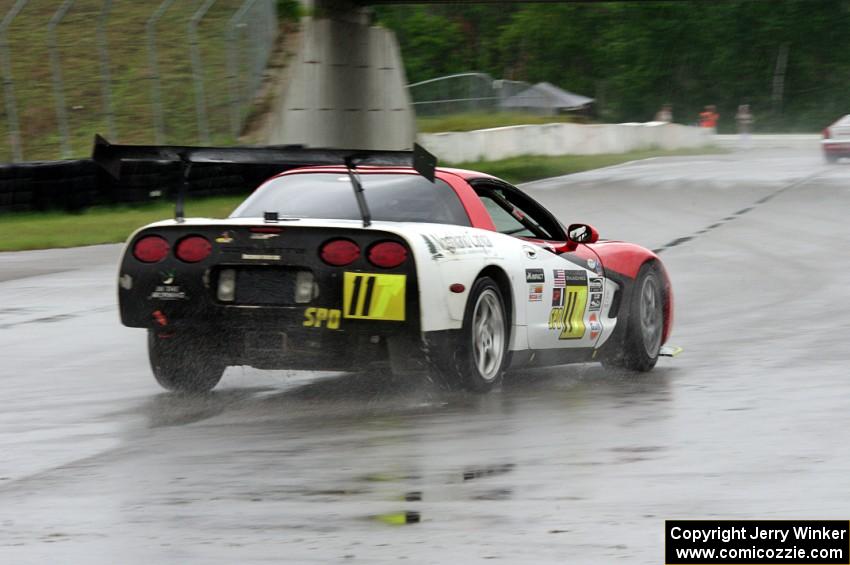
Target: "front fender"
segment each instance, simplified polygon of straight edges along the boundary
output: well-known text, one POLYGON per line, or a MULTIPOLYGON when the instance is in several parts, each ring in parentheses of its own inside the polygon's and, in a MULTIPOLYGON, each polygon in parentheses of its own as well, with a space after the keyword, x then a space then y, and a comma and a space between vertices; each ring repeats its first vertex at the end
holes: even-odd
POLYGON ((664 292, 665 296, 664 313, 664 330, 662 336, 662 344, 666 342, 672 331, 674 316, 674 303, 672 285, 667 271, 661 259, 652 251, 636 244, 618 241, 603 241, 588 245, 597 255, 602 263, 607 275, 615 279, 619 278, 623 280, 630 286, 639 273, 641 267, 648 262, 655 262, 664 280, 664 292))

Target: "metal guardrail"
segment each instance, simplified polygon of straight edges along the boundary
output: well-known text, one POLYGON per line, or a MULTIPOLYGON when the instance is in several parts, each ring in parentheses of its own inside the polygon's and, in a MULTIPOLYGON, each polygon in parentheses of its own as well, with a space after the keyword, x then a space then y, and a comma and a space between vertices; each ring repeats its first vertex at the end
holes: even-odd
MULTIPOLYGON (((408 87, 416 114, 420 116, 432 116, 462 113, 495 112, 504 110, 503 103, 510 98, 517 96, 533 86, 526 82, 501 79, 494 79, 490 74, 475 72, 466 72, 439 77, 411 84, 408 87)), ((532 95, 528 100, 539 99, 539 95, 532 95)))
POLYGON ((167 142, 208 144, 212 137, 219 142, 233 141, 239 135, 251 103, 259 89, 279 32, 276 0, 205 0, 192 3, 167 0, 135 3, 134 11, 149 4, 149 13, 141 12, 140 30, 125 30, 127 15, 113 0, 64 0, 53 10, 30 0, 16 0, 0 21, 0 71, 3 80, 4 114, 1 118, 0 161, 9 160, 68 158, 81 153, 94 131, 105 130, 111 138, 162 144, 167 142), (195 93, 192 102, 197 130, 191 138, 176 135, 170 130, 175 112, 189 113, 171 106, 167 94, 180 90, 195 93), (116 59, 117 47, 126 52, 137 45, 139 33, 146 34, 142 61, 135 60, 139 84, 127 84, 127 73, 117 72, 129 61, 116 59), (49 80, 43 79, 40 68, 25 68, 20 61, 24 53, 28 61, 41 56, 42 50, 48 63, 49 80), (92 60, 85 76, 69 75, 69 61, 92 60), (139 97, 134 91, 148 91, 150 95, 139 97), (161 57, 167 44, 169 59, 161 57), (178 47, 174 36, 183 34, 178 47))

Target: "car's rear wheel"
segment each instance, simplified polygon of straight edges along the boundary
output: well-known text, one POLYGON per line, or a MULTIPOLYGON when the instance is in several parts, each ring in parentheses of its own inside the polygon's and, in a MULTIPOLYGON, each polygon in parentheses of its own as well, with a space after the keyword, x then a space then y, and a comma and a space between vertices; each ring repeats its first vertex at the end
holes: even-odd
POLYGON ((825 159, 828 164, 833 164, 837 163, 839 157, 836 155, 825 153, 824 155, 825 159))
POLYGON ((488 277, 482 277, 475 282, 471 288, 458 343, 449 351, 433 352, 431 356, 435 363, 436 372, 441 384, 450 389, 461 389, 476 392, 488 392, 502 377, 508 356, 509 337, 508 320, 503 297, 499 287, 494 280, 488 277))
POLYGON ((622 355, 613 360, 606 361, 604 365, 624 368, 631 371, 645 372, 652 369, 656 364, 661 346, 664 326, 664 298, 661 275, 657 267, 649 262, 641 268, 636 279, 629 306, 626 332, 624 337, 622 355))
POLYGON ((203 340, 195 337, 178 335, 162 336, 153 331, 148 331, 148 347, 150 364, 157 382, 164 388, 171 391, 198 393, 208 392, 218 384, 227 365, 214 348, 203 340))

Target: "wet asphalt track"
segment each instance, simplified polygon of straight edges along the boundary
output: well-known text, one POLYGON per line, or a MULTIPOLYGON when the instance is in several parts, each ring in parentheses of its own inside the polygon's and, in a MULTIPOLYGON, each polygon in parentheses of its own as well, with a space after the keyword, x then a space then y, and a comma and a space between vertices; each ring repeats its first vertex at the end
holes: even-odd
POLYGON ((850 454, 845 436, 850 423, 850 290, 850 165, 829 167, 813 152, 767 151, 703 157, 664 158, 536 183, 526 187, 566 219, 594 223, 604 237, 629 239, 661 251, 677 290, 677 322, 672 342, 687 349, 677 360, 662 360, 654 372, 640 378, 606 374, 595 366, 558 368, 511 377, 501 391, 485 396, 443 396, 415 383, 393 384, 368 377, 230 369, 216 393, 196 398, 161 393, 148 371, 143 332, 119 326, 114 301, 116 246, 0 255, 0 563, 133 563, 376 562, 467 563, 491 559, 504 563, 662 563, 664 518, 850 518, 850 454), (398 526, 370 516, 419 511, 421 523, 398 526))

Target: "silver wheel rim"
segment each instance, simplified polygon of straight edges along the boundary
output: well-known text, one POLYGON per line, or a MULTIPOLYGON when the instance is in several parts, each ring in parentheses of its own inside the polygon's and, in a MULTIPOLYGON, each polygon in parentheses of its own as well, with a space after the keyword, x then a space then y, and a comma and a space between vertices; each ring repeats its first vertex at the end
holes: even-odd
POLYGON ((492 381, 498 376, 504 355, 505 345, 505 331, 504 316, 499 298, 492 289, 486 289, 478 296, 473 313, 472 322, 472 333, 474 356, 474 360, 480 376, 487 381, 492 381))
POLYGON ((640 290, 640 320, 643 343, 647 355, 651 358, 657 356, 660 346, 663 322, 662 321, 662 307, 657 279, 653 276, 648 276, 644 280, 640 290))

